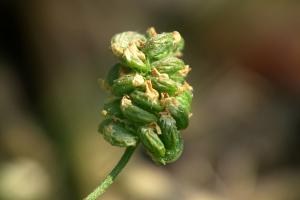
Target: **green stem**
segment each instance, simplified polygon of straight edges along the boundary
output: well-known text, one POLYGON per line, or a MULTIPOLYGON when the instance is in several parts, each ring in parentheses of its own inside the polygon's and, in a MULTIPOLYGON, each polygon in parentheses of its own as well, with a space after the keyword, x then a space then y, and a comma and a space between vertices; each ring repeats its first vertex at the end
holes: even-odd
POLYGON ((133 154, 137 146, 137 145, 134 147, 127 147, 124 153, 121 158, 117 164, 109 174, 100 184, 94 191, 87 196, 84 200, 95 200, 103 194, 109 186, 113 183, 115 179, 122 170, 126 165, 133 154))

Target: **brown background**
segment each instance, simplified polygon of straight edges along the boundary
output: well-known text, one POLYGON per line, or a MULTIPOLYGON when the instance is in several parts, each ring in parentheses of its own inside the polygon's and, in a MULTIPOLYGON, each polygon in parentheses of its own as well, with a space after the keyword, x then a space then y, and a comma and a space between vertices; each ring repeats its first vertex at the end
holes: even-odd
POLYGON ((283 1, 183 0, 134 0, 130 1, 120 0, 43 0, 13 1, 3 0, 0 4, 1 35, 0 68, 0 200, 55 200, 81 199, 98 184, 118 160, 123 150, 107 144, 97 132, 101 108, 107 94, 98 87, 97 78, 101 78, 116 61, 109 49, 110 38, 116 33, 128 30, 143 32, 150 26, 155 26, 159 32, 178 30, 186 40, 184 59, 193 68, 188 80, 194 87, 193 116, 189 128, 184 131, 185 149, 183 156, 175 163, 165 167, 155 166, 140 148, 123 173, 103 197, 104 200, 268 200, 300 200, 299 139, 300 124, 299 109, 300 75, 300 8, 298 1, 283 1))

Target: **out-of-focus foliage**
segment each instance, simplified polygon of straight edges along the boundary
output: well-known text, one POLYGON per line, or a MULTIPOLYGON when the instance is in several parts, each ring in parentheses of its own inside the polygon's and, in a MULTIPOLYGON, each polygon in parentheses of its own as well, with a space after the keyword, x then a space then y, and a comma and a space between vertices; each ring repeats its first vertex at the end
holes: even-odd
POLYGON ((118 183, 102 197, 106 200, 169 200, 227 200, 238 199, 275 200, 300 199, 299 139, 300 45, 300 4, 296 1, 265 1, 255 0, 246 2, 230 0, 147 1, 143 0, 122 1, 118 0, 104 1, 54 0, 32 1, 1 1, 0 70, 0 199, 18 200, 37 199, 81 199, 106 175, 121 155, 121 150, 110 146, 97 133, 98 123, 101 119, 100 111, 107 94, 98 89, 97 78, 103 78, 115 61, 110 52, 110 38, 116 33, 126 30, 143 31, 149 26, 157 27, 158 32, 178 30, 185 39, 186 46, 184 58, 193 70, 188 80, 194 87, 193 116, 188 129, 184 131, 185 149, 181 158, 175 164, 162 168, 149 161, 141 149, 118 179, 118 183))

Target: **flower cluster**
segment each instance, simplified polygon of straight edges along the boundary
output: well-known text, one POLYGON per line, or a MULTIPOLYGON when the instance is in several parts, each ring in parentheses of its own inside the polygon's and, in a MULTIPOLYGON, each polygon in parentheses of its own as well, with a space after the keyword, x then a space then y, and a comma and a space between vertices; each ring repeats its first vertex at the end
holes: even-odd
POLYGON ((130 31, 117 34, 111 39, 111 48, 113 53, 120 61, 111 68, 105 80, 105 84, 114 97, 105 104, 102 112, 104 119, 99 127, 99 131, 109 143, 116 146, 125 147, 135 146, 141 142, 153 160, 157 163, 165 165, 178 159, 183 150, 183 141, 179 130, 185 129, 188 125, 191 114, 192 88, 185 80, 188 73, 191 69, 180 57, 184 44, 184 40, 177 31, 158 34, 154 28, 148 28, 146 35, 130 31))

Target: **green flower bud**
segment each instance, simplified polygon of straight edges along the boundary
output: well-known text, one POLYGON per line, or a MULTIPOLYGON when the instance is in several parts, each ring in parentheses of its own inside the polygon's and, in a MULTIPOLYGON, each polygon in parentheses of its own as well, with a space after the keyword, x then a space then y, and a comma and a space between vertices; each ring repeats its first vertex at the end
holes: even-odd
POLYGON ((105 103, 103 108, 102 113, 106 118, 113 117, 122 118, 123 116, 122 112, 120 108, 120 99, 115 99, 107 103, 105 103))
POLYGON ((112 119, 106 119, 100 124, 99 128, 99 132, 103 134, 105 140, 109 142, 111 144, 115 146, 126 147, 130 146, 134 146, 136 145, 138 141, 138 137, 124 127, 123 124, 117 121, 115 121, 112 119))
POLYGON ((150 65, 148 61, 143 53, 144 52, 139 51, 136 45, 134 44, 130 44, 128 48, 126 49, 125 50, 121 61, 127 66, 140 72, 149 72, 151 69, 150 65))
POLYGON ((111 47, 113 52, 120 60, 123 64, 132 69, 142 72, 146 72, 150 71, 150 67, 149 63, 146 59, 146 58, 145 54, 141 51, 138 49, 145 43, 145 39, 146 40, 144 36, 138 33, 134 32, 122 32, 124 33, 117 34, 112 38, 111 43, 111 47))
POLYGON ((119 62, 118 64, 115 64, 109 71, 106 77, 105 82, 109 85, 107 86, 112 86, 114 81, 114 80, 118 79, 120 75, 120 71, 122 66, 119 62))
POLYGON ((154 27, 151 27, 147 29, 146 34, 146 38, 149 39, 157 35, 157 33, 154 27))
POLYGON ((167 74, 160 74, 154 69, 152 72, 152 74, 155 76, 150 78, 153 85, 153 88, 160 92, 168 93, 169 95, 174 96, 178 89, 178 83, 177 83, 171 79, 169 77, 167 74))
POLYGON ((159 125, 162 133, 159 136, 162 141, 167 149, 175 149, 180 136, 176 126, 176 121, 168 114, 163 113, 159 119, 158 122, 159 125))
POLYGON ((137 106, 132 104, 132 102, 129 98, 128 96, 124 96, 121 101, 121 110, 125 118, 127 118, 127 119, 140 124, 145 124, 155 122, 157 121, 157 117, 153 114, 137 106))
POLYGON ((185 77, 184 77, 180 74, 177 72, 178 73, 171 74, 170 73, 169 78, 177 83, 181 84, 184 83, 185 79, 185 77))
POLYGON ((112 88, 112 93, 116 95, 117 96, 121 96, 125 94, 127 94, 131 92, 135 89, 139 87, 143 87, 144 85, 144 77, 138 74, 126 74, 117 79, 113 81, 112 88))
POLYGON ((144 109, 150 112, 154 112, 155 113, 159 112, 163 110, 163 108, 160 103, 158 99, 151 99, 146 93, 141 91, 135 90, 130 95, 131 98, 134 103, 135 104, 144 109))
POLYGON ((154 68, 156 68, 159 73, 164 73, 169 74, 169 75, 174 73, 184 68, 185 64, 184 64, 183 60, 182 60, 178 58, 173 56, 169 56, 154 62, 150 65, 154 68))
POLYGON ((183 139, 182 138, 180 134, 177 141, 176 140, 176 144, 175 148, 169 149, 167 150, 165 155, 163 159, 166 164, 171 163, 177 160, 178 160, 178 159, 181 155, 183 151, 184 145, 183 139))
POLYGON ((188 65, 185 65, 184 68, 183 68, 180 70, 174 73, 169 75, 169 78, 173 80, 178 83, 183 84, 185 81, 187 75, 191 69, 188 65))
POLYGON ((174 32, 157 34, 154 28, 149 28, 145 36, 135 32, 125 32, 117 34, 111 39, 111 48, 114 55, 118 58, 120 63, 116 64, 108 73, 105 82, 107 87, 115 98, 104 105, 102 113, 104 116, 104 120, 101 124, 99 130, 107 141, 113 145, 125 147, 134 146, 140 140, 148 153, 156 163, 165 164, 173 162, 179 158, 183 150, 183 141, 179 130, 186 128, 189 122, 189 117, 191 116, 192 88, 185 81, 190 68, 186 65, 182 59, 178 58, 184 46, 184 41, 178 32, 174 32))
POLYGON ((177 50, 176 48, 175 55, 178 56, 182 56, 181 50, 182 51, 183 50, 185 43, 183 38, 181 36, 181 38, 178 43, 177 46, 177 50))
MULTIPOLYGON (((187 105, 183 104, 174 97, 169 97, 167 98, 162 100, 163 103, 166 107, 167 112, 170 113, 175 120, 176 121, 176 125, 179 130, 184 129, 188 126, 190 113, 189 113, 187 109, 187 105)), ((184 103, 186 103, 185 101, 184 103)))
POLYGON ((193 96, 192 92, 188 90, 186 90, 182 92, 177 96, 175 97, 176 99, 184 109, 188 112, 192 111, 191 110, 191 104, 193 96))
POLYGON ((137 46, 141 46, 144 42, 145 44, 146 40, 145 36, 136 32, 130 31, 126 31, 128 32, 124 32, 114 35, 111 40, 111 48, 114 55, 120 58, 123 56, 124 52, 130 45, 130 44, 134 44, 137 46))
POLYGON ((144 47, 142 49, 143 52, 148 56, 150 60, 158 60, 173 54, 175 54, 183 48, 183 40, 180 34, 176 31, 175 31, 171 33, 165 33, 157 34, 152 37, 146 42, 144 47))
POLYGON ((145 148, 154 161, 163 164, 165 164, 163 157, 165 156, 166 150, 163 143, 162 142, 157 134, 152 127, 141 127, 138 131, 140 139, 145 148))

